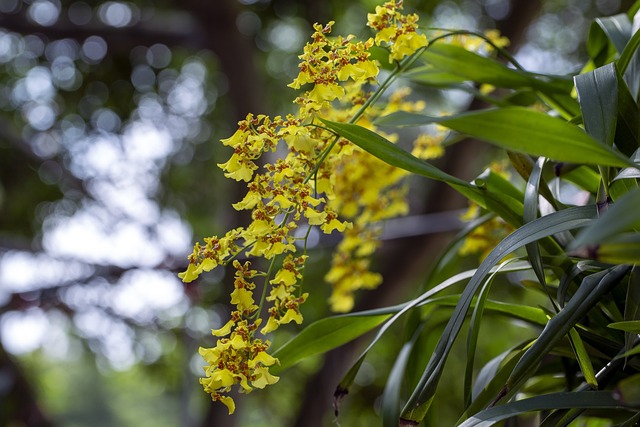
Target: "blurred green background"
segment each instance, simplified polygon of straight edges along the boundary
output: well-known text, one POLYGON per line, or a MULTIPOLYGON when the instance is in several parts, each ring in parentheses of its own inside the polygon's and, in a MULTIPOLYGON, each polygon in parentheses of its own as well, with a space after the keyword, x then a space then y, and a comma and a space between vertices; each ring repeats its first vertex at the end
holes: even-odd
MULTIPOLYGON (((0 0, 0 426, 155 426, 292 426, 309 427, 334 425, 332 391, 364 343, 355 343, 287 370, 277 385, 238 399, 236 416, 227 416, 224 406, 212 404, 197 382, 203 366, 196 348, 213 345, 210 329, 219 327, 228 315, 229 284, 224 271, 216 271, 185 287, 175 275, 185 267, 193 241, 241 225, 246 218, 231 209, 230 204, 241 199, 243 187, 224 179, 216 166, 230 154, 217 140, 228 137, 248 112, 283 115, 292 110, 295 92, 285 86, 297 75, 298 55, 307 40, 314 22, 336 21, 334 33, 370 37, 365 18, 379 1, 253 0, 148 0, 130 1, 0 0)), ((405 0, 405 10, 418 12, 424 26, 483 30, 496 27, 512 40, 510 49, 528 70, 562 74, 576 73, 584 56, 584 39, 593 18, 622 12, 631 1, 592 0, 405 0)), ((380 307, 413 296, 437 253, 457 226, 462 200, 438 187, 418 180, 413 187, 410 216, 391 225, 375 269, 386 276, 382 288, 359 297, 358 308, 380 307)), ((356 381, 357 387, 343 402, 339 421, 342 426, 378 425, 377 403, 399 341, 391 335, 374 348, 356 381)), ((303 310, 307 323, 328 314, 325 302, 329 291, 322 278, 335 238, 316 237, 305 282, 312 295, 303 310)), ((460 177, 472 179, 493 153, 469 141, 450 150, 440 165, 460 177)), ((436 425, 452 425, 452 410, 462 404, 455 387, 458 368, 454 357, 443 384, 451 389, 448 400, 436 403, 436 425)), ((473 99, 463 94, 446 95, 415 88, 431 104, 468 108, 473 99)), ((484 342, 478 358, 485 363, 505 345, 498 339, 484 342)), ((427 356, 448 313, 432 312, 434 331, 424 348, 427 356)), ((520 327, 495 321, 507 340, 519 340, 520 327)), ((296 328, 286 327, 273 337, 276 348, 293 335, 296 328)), ((503 287, 515 300, 526 297, 523 287, 503 287)))

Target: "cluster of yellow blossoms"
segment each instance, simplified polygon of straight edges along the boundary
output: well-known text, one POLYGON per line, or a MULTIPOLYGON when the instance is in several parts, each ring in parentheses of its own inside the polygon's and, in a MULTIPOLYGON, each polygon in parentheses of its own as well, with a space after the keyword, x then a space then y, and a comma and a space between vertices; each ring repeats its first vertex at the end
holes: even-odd
POLYGON ((396 60, 398 61, 409 55, 413 54, 418 49, 427 45, 426 35, 417 33, 417 22, 419 18, 417 14, 403 15, 400 11, 402 8, 402 1, 397 2, 388 2, 381 6, 376 6, 374 14, 368 14, 368 25, 377 31, 375 38, 376 44, 380 45, 384 44, 388 46, 390 50, 389 62, 396 60))
MULTIPOLYGON (((333 21, 324 26, 316 24, 310 41, 304 48, 297 77, 289 86, 295 89, 309 88, 294 101, 299 107, 297 114, 273 117, 249 114, 238 125, 237 131, 221 143, 233 149, 230 160, 217 166, 223 169, 226 177, 247 183, 247 192, 243 199, 233 205, 234 209, 251 211, 251 223, 195 244, 187 270, 179 275, 184 282, 191 282, 201 274, 217 267, 232 264, 236 271, 231 302, 236 307, 225 326, 212 332, 218 339, 214 348, 200 348, 200 353, 208 364, 201 382, 206 392, 226 405, 232 414, 236 406, 228 394, 236 384, 243 393, 277 382, 278 378, 269 373, 269 367, 279 362, 267 353, 271 342, 256 338, 256 332, 265 335, 290 322, 303 323, 300 308, 309 295, 302 292, 302 279, 306 258, 306 243, 311 227, 319 227, 326 235, 336 230, 344 235, 334 253, 331 268, 325 278, 334 288, 329 303, 334 311, 344 312, 353 309, 355 291, 374 287, 381 283, 381 276, 369 270, 372 255, 378 247, 382 221, 406 213, 408 209, 404 179, 406 172, 392 167, 323 127, 316 116, 332 121, 357 123, 394 141, 395 135, 384 135, 374 124, 374 119, 397 111, 422 112, 425 103, 408 101, 408 89, 400 89, 374 106, 379 65, 370 58, 369 49, 375 44, 389 47, 391 60, 399 61, 427 45, 426 37, 416 31, 417 15, 402 15, 402 1, 392 1, 376 8, 376 13, 368 15, 368 25, 377 31, 376 38, 358 42, 354 36, 330 38, 333 21), (250 261, 240 262, 243 257, 265 259, 269 267, 262 270, 252 270, 250 261), (259 162, 263 154, 274 152, 278 158, 271 163, 259 162), (257 277, 262 283, 259 301, 253 300, 257 277), (263 312, 269 313, 265 323, 260 316, 263 312)), ((422 135, 415 141, 413 155, 426 159, 442 155, 442 135, 422 135)))

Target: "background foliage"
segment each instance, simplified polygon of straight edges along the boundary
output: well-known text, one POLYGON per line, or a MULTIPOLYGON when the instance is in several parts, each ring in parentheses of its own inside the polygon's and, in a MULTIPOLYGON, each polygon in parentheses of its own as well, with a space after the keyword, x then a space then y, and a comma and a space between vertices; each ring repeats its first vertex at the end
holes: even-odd
MULTIPOLYGON (((183 1, 88 2, 67 0, 6 0, 0 3, 0 364, 2 379, 0 425, 216 425, 329 425, 333 420, 332 391, 365 344, 356 342, 298 365, 284 374, 276 390, 253 394, 241 401, 237 416, 228 417, 225 410, 210 404, 197 383, 201 363, 196 351, 225 317, 228 281, 221 274, 207 277, 197 285, 182 286, 174 275, 183 269, 193 238, 225 230, 243 220, 227 207, 240 197, 240 189, 226 182, 214 165, 224 155, 217 140, 232 134, 236 121, 250 112, 289 111, 291 94, 280 90, 297 75, 297 55, 306 40, 313 22, 337 21, 334 33, 367 35, 366 15, 378 2, 221 1, 217 2, 183 1)), ((498 27, 511 41, 510 49, 527 70, 574 76, 587 58, 586 34, 593 18, 626 10, 631 1, 543 1, 406 1, 405 8, 419 12, 423 24, 472 30, 498 27)), ((460 226, 457 218, 465 200, 437 184, 420 181, 413 192, 411 216, 390 224, 377 269, 385 275, 385 286, 359 298, 358 310, 396 304, 409 298, 438 252, 460 226)), ((343 425, 379 423, 379 402, 390 367, 402 343, 384 336, 362 366, 340 418, 343 425)), ((437 165, 463 179, 474 179, 494 153, 486 145, 466 140, 452 147, 437 165)), ((444 426, 455 422, 463 396, 451 376, 464 369, 463 348, 454 347, 441 383, 454 398, 434 401, 434 415, 444 426)), ((505 342, 531 338, 529 330, 497 318, 482 328, 500 328, 504 336, 478 341, 477 367, 502 351, 505 342)), ((464 93, 445 94, 430 88, 416 88, 436 108, 477 109, 482 102, 464 93)), ((309 276, 320 284, 334 240, 320 238, 309 276)), ((327 291, 318 290, 304 309, 308 320, 325 317, 327 291)), ((509 288, 499 299, 535 306, 526 290, 509 288)), ((434 309, 432 324, 443 328, 451 312, 434 309)), ((418 340, 427 348, 436 347, 438 327, 418 340)), ((478 266, 472 257, 450 268, 460 271, 478 266)), ((276 344, 286 343, 293 329, 278 334, 276 344)), ((409 368, 427 361, 411 360, 409 368)))

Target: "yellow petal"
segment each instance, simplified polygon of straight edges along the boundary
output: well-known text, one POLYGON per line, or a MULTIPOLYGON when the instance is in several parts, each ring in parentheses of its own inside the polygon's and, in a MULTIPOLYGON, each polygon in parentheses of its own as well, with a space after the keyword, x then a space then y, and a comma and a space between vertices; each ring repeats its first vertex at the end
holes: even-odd
POLYGON ((248 363, 249 368, 253 368, 259 363, 265 366, 270 366, 274 364, 274 363, 278 363, 278 359, 274 357, 263 351, 261 351, 252 359, 248 363))
POLYGON ((230 333, 232 328, 235 324, 234 320, 229 320, 223 327, 218 329, 212 330, 212 335, 219 337, 223 337, 229 334, 230 333))
POLYGON ((195 264, 190 263, 188 266, 186 271, 179 273, 178 272, 178 277, 185 283, 189 283, 198 278, 199 273, 195 272, 197 268, 195 264))
POLYGON ((333 219, 327 223, 323 224, 321 227, 322 231, 326 234, 330 234, 332 231, 337 229, 340 232, 344 232, 346 228, 350 225, 352 225, 348 222, 342 222, 336 219, 333 219))
POLYGON ((216 371, 210 376, 213 381, 219 382, 220 386, 217 388, 224 387, 228 387, 236 383, 236 380, 233 373, 226 369, 216 369, 216 371))
POLYGON ((240 144, 244 143, 244 138, 245 132, 239 129, 230 137, 225 139, 220 140, 222 143, 227 146, 235 147, 240 144))
POLYGON ((276 273, 275 278, 270 281, 270 283, 275 284, 283 283, 288 286, 294 285, 297 281, 296 272, 283 268, 276 273))
POLYGON ((235 403, 233 399, 231 397, 227 396, 221 396, 216 400, 218 400, 222 403, 228 408, 229 414, 230 415, 234 413, 235 409, 235 403))
POLYGON ((253 293, 244 288, 236 288, 231 294, 231 303, 238 306, 238 310, 243 311, 250 308, 254 305, 253 293))
POLYGON ((260 332, 264 335, 271 332, 275 331, 279 326, 279 324, 275 317, 269 317, 269 321, 268 319, 266 326, 262 328, 260 332))
POLYGON ((247 347, 247 343, 241 335, 235 335, 231 341, 231 346, 235 349, 242 349, 247 347))
POLYGON ((258 367, 260 368, 256 368, 255 373, 258 376, 252 381, 252 385, 257 388, 262 389, 266 386, 277 383, 279 379, 279 377, 274 376, 269 373, 267 368, 263 367, 258 367))
POLYGON ((280 319, 279 323, 282 324, 286 324, 292 322, 290 321, 294 321, 298 324, 301 324, 303 320, 301 313, 293 309, 288 309, 284 316, 280 319))
POLYGON ((307 207, 304 212, 304 216, 307 218, 310 225, 319 225, 323 224, 327 215, 325 212, 318 212, 313 209, 314 208, 308 207, 307 207))

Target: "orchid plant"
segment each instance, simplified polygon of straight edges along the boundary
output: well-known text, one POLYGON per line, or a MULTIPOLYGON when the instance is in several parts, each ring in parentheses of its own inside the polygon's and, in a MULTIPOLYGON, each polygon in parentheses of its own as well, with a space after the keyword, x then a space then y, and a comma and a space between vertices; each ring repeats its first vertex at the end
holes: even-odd
POLYGON ((452 347, 464 329, 467 336, 467 367, 461 383, 465 403, 458 424, 466 427, 491 424, 528 411, 545 411, 544 426, 567 425, 577 417, 588 419, 587 409, 608 408, 609 419, 630 426, 639 420, 640 365, 635 360, 640 329, 640 275, 635 265, 640 259, 640 192, 638 188, 640 133, 638 54, 640 35, 634 24, 640 1, 625 14, 599 19, 593 24, 587 43, 590 59, 580 74, 572 77, 543 75, 526 71, 507 51, 508 41, 494 31, 483 33, 420 27, 418 15, 404 13, 402 1, 388 1, 366 17, 373 36, 366 40, 332 35, 333 22, 317 25, 300 58, 299 74, 289 86, 299 94, 293 101, 297 112, 283 116, 247 115, 233 135, 221 142, 233 150, 229 160, 218 165, 230 179, 246 183, 247 193, 233 208, 251 212, 251 223, 196 243, 181 279, 187 283, 222 265, 236 269, 229 321, 214 331, 216 347, 199 349, 207 365, 201 381, 204 390, 234 413, 233 389, 246 393, 278 383, 278 374, 304 358, 331 350, 378 327, 378 332, 335 389, 337 402, 345 395, 373 344, 402 318, 412 316, 404 325, 406 339, 390 371, 383 396, 382 419, 384 426, 417 426, 429 412, 452 347), (408 178, 414 174, 447 184, 469 200, 468 226, 444 252, 415 298, 400 305, 353 313, 355 293, 385 284, 372 261, 386 220, 408 213, 408 178), (342 234, 325 277, 332 290, 327 305, 338 314, 309 324, 289 342, 273 350, 268 336, 284 324, 303 324, 304 303, 312 290, 304 281, 310 231, 315 227, 325 234, 342 234), (509 168, 491 166, 471 183, 451 175, 428 162, 445 154, 448 143, 470 136, 506 150, 509 168), (484 317, 493 313, 528 325, 535 337, 514 344, 477 371, 473 360, 484 317), (425 102, 410 95, 412 82, 444 90, 461 87, 482 99, 489 108, 440 116, 426 115, 425 102), (531 277, 528 286, 547 300, 546 306, 519 304, 489 298, 494 276, 514 272, 531 277), (411 355, 421 351, 419 338, 430 326, 429 310, 437 305, 451 311, 437 345, 417 377, 407 367, 411 355), (452 266, 463 253, 483 252, 479 267, 442 278, 445 265, 452 266), (390 69, 373 58, 372 49, 387 49, 390 69), (418 136, 405 143, 394 128, 414 128, 418 136), (565 187, 581 194, 581 203, 561 197, 565 187), (577 363, 575 373, 558 361, 563 358, 577 363), (521 177, 523 186, 505 176, 505 169, 521 177), (546 381, 550 374, 567 378, 565 382, 546 381))

